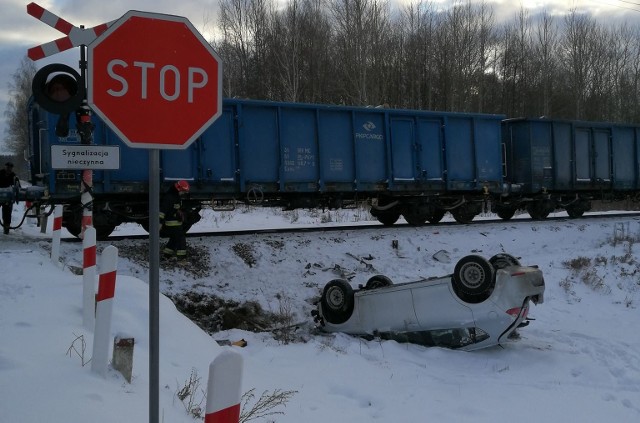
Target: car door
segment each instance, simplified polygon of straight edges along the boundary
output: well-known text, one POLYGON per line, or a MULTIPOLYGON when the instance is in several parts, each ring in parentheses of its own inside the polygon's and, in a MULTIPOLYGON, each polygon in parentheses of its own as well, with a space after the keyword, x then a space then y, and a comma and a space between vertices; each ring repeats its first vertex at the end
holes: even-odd
POLYGON ((359 291, 356 296, 358 315, 362 329, 366 332, 371 333, 375 331, 381 332, 400 331, 410 331, 421 330, 412 306, 412 292, 407 283, 368 291, 359 291))
POLYGON ((441 329, 464 327, 471 327, 475 325, 474 319, 471 309, 456 296, 451 287, 450 277, 416 283, 411 289, 415 313, 422 330, 441 329))

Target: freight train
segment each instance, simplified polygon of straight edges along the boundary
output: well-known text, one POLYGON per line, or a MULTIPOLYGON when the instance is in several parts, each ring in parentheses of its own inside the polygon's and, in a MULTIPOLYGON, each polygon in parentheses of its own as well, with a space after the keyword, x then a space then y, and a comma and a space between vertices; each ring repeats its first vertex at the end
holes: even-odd
MULTIPOLYGON (((190 181, 189 224, 195 222, 202 207, 231 209, 238 203, 287 208, 350 208, 366 200, 374 217, 385 225, 392 225, 402 216, 411 226, 439 222, 448 211, 457 222, 468 223, 480 212, 492 210, 505 220, 511 218, 517 210, 526 209, 533 219, 542 219, 555 209, 565 209, 574 218, 589 210, 593 199, 637 198, 640 191, 640 126, 541 119, 508 119, 500 115, 339 106, 235 99, 224 99, 222 115, 187 149, 160 151, 160 182, 164 188, 178 179, 190 181)), ((64 204, 63 224, 74 236, 80 234, 83 208, 91 206, 98 238, 103 240, 122 222, 137 222, 148 229, 148 150, 130 148, 96 116, 92 116, 94 145, 119 147, 119 169, 93 171, 92 204, 81 204, 82 170, 52 168, 52 147, 81 145, 74 123, 70 118, 68 136, 56 136, 57 117, 31 102, 28 109, 30 142, 29 161, 33 187, 27 196, 38 205, 64 204)))

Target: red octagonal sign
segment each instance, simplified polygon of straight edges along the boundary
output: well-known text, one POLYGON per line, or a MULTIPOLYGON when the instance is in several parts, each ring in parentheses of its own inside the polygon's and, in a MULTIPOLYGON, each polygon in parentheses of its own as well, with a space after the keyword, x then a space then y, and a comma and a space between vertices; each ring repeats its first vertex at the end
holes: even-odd
POLYGON ((215 51, 186 18, 182 17, 135 11, 129 11, 88 47, 88 99, 90 107, 131 147, 169 149, 184 149, 196 139, 222 112, 222 63, 215 51))

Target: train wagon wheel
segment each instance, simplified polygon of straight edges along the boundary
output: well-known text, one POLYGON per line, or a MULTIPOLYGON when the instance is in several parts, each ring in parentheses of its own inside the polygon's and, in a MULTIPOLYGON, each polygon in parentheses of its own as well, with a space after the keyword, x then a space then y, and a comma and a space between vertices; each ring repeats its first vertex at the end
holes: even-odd
POLYGON ((94 227, 96 231, 96 240, 103 241, 108 239, 108 238, 115 229, 115 225, 104 224, 96 225, 94 223, 94 227))
POLYGON ((535 201, 528 204, 527 207, 527 211, 531 218, 535 220, 544 220, 548 216, 550 212, 549 210, 542 201, 535 201))
POLYGON ((340 324, 346 322, 351 316, 354 306, 354 294, 353 290, 347 281, 342 279, 335 279, 325 285, 320 301, 322 309, 322 315, 327 322, 334 324, 340 324))
POLYGON ((147 233, 151 232, 150 231, 150 226, 149 221, 148 219, 144 219, 138 222, 147 233))
POLYGON ((476 214, 472 211, 462 206, 455 209, 451 210, 451 214, 458 223, 466 224, 471 223, 476 214))
MULTIPOLYGON (((107 239, 115 229, 115 225, 103 224, 93 224, 96 231, 96 240, 103 241, 107 239)), ((82 225, 81 221, 74 220, 73 222, 67 221, 65 227, 70 234, 78 238, 80 238, 82 231, 82 225)))
POLYGON ((580 208, 572 207, 567 207, 566 210, 567 213, 570 218, 579 218, 583 216, 584 212, 584 210, 580 208))
POLYGON ((63 214, 63 225, 71 235, 79 238, 82 230, 82 209, 74 209, 68 214, 63 214))
POLYGON ((428 217, 423 214, 418 212, 414 212, 408 211, 403 213, 403 216, 409 225, 414 226, 422 226, 426 222, 427 218, 428 217))
POLYGON ((65 227, 70 234, 74 236, 79 238, 82 230, 81 223, 71 222, 66 222, 66 223, 65 227))
POLYGON ((439 209, 432 212, 432 213, 427 216, 427 221, 432 224, 435 224, 440 222, 446 213, 446 211, 444 210, 439 209))
POLYGON ((500 208, 500 209, 496 211, 496 213, 501 219, 506 220, 510 220, 514 215, 516 210, 511 208, 500 208))
POLYGON ((378 212, 381 213, 376 216, 376 217, 379 222, 386 226, 391 226, 395 224, 399 218, 401 213, 393 212, 382 213, 378 212))

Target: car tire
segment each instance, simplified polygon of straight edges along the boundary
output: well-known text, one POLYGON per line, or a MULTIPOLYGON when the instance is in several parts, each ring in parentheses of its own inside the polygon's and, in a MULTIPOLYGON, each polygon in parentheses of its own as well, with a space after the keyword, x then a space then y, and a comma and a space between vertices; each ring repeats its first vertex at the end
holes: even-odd
POLYGON ((387 277, 383 275, 375 275, 368 280, 365 286, 365 289, 368 290, 375 289, 392 285, 393 283, 390 278, 387 277))
POLYGON ((519 260, 511 255, 506 253, 499 253, 490 258, 489 262, 495 270, 503 269, 510 266, 520 266, 519 260))
POLYGON ((464 300, 468 302, 469 298, 466 296, 470 296, 481 302, 489 296, 494 284, 494 278, 495 272, 492 266, 485 258, 475 255, 468 255, 459 260, 455 267, 452 279, 455 291, 464 294, 464 300))
POLYGON ((322 315, 327 322, 334 324, 340 324, 346 322, 351 316, 354 306, 354 291, 347 281, 342 279, 335 279, 325 285, 321 298, 322 315))

